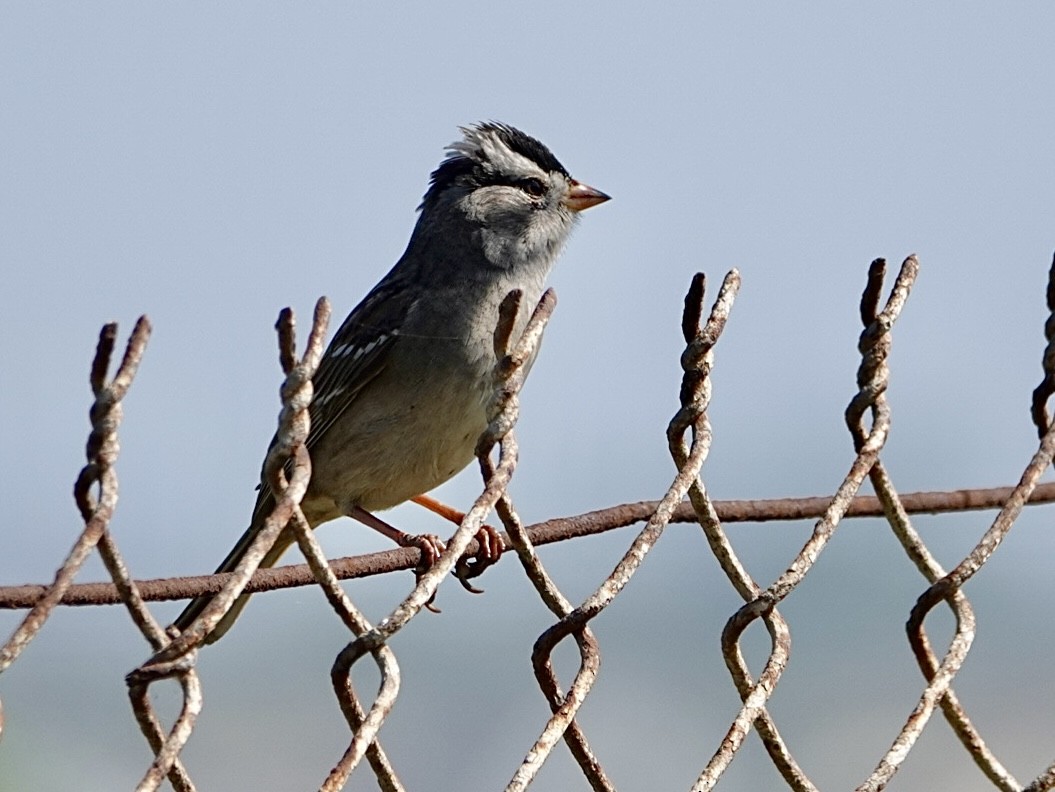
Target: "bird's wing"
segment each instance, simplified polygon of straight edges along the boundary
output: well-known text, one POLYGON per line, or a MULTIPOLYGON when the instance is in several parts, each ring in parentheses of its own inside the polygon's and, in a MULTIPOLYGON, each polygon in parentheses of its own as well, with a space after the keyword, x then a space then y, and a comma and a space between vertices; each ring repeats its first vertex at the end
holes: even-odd
MULTIPOLYGON (((332 339, 313 378, 314 394, 309 410, 311 424, 306 444, 309 452, 351 406, 366 386, 382 372, 391 349, 399 340, 399 327, 413 306, 415 292, 398 274, 398 268, 378 284, 347 317, 332 339)), ((253 520, 269 512, 274 503, 270 486, 265 480, 260 484, 253 520)), ((269 448, 276 442, 274 437, 269 448)))
POLYGON ((313 379, 314 395, 310 408, 311 425, 307 445, 310 450, 354 402, 363 389, 382 371, 389 354, 399 338, 399 327, 412 307, 415 295, 400 283, 386 278, 349 314, 333 338, 313 379))

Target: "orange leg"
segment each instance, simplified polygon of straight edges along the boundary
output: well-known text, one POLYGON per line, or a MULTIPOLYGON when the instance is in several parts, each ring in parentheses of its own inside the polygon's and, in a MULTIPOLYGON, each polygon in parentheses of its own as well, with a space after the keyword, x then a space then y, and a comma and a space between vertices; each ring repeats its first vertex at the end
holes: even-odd
POLYGON ((465 513, 457 510, 428 495, 423 494, 410 499, 415 503, 453 523, 460 524, 465 517, 465 513))

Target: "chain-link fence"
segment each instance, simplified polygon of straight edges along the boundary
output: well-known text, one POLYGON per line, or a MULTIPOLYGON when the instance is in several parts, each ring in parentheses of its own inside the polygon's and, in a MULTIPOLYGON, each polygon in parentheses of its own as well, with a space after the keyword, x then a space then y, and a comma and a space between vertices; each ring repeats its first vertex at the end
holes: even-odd
POLYGON ((615 790, 576 715, 597 677, 602 648, 590 625, 621 593, 672 521, 694 522, 744 605, 730 615, 720 638, 724 659, 743 705, 691 788, 714 789, 753 728, 778 772, 791 790, 817 789, 791 754, 767 705, 789 661, 790 630, 779 606, 809 575, 845 517, 881 514, 924 581, 907 623, 909 646, 922 675, 918 703, 888 745, 876 746, 877 763, 858 790, 882 790, 902 765, 937 709, 991 785, 1003 791, 1055 789, 1055 763, 1027 784, 1016 780, 989 748, 951 687, 975 638, 975 615, 962 587, 987 564, 1027 503, 1055 501, 1055 486, 1037 483, 1055 455, 1055 434, 1045 405, 1055 390, 1055 261, 1049 278, 1044 379, 1033 394, 1033 417, 1041 443, 1014 488, 899 494, 880 457, 892 423, 886 396, 892 330, 914 284, 919 264, 909 256, 884 301, 885 261, 873 261, 861 302, 860 368, 845 418, 855 455, 845 477, 831 497, 762 501, 713 501, 700 474, 710 448, 710 367, 741 283, 735 270, 726 275, 708 314, 704 308, 705 278, 697 274, 684 301, 681 406, 667 428, 667 441, 678 473, 660 501, 628 504, 525 527, 505 490, 517 464, 516 423, 525 362, 532 358, 556 301, 551 291, 545 294, 520 338, 511 338, 520 298, 514 293, 504 302, 495 336, 497 364, 489 425, 476 447, 484 488, 433 566, 418 577, 413 590, 378 624, 368 622, 338 581, 416 567, 420 551, 403 549, 327 562, 299 507, 311 474, 306 444, 313 374, 320 359, 330 310, 325 300, 319 301, 304 355, 296 357, 292 313, 284 310, 278 323, 281 364, 286 375, 278 435, 265 464, 265 476, 278 497, 271 515, 240 568, 227 575, 134 581, 107 527, 116 507, 118 439, 122 399, 131 385, 151 332, 145 317, 136 324, 116 374, 107 379, 117 341, 116 325, 104 326, 90 376, 95 398, 86 464, 75 484, 75 497, 86 526, 51 585, 0 587, 0 606, 30 611, 0 653, 0 673, 13 663, 59 604, 123 603, 154 655, 126 677, 133 713, 155 756, 137 789, 154 790, 167 780, 180 792, 196 788, 179 754, 191 736, 203 702, 196 661, 205 638, 242 592, 317 584, 352 637, 336 658, 331 673, 333 689, 349 729, 349 741, 319 789, 342 790, 352 772, 373 773, 381 790, 405 789, 377 734, 400 691, 400 671, 390 640, 431 601, 441 581, 478 551, 476 536, 493 512, 507 531, 501 536, 555 620, 535 641, 531 658, 536 681, 553 712, 504 789, 526 790, 562 739, 593 790, 615 790), (616 566, 581 603, 573 603, 557 588, 535 551, 537 545, 645 522, 616 566), (723 525, 730 522, 815 519, 811 536, 772 583, 760 586, 742 563, 723 525), (949 572, 939 564, 914 527, 910 514, 998 508, 997 516, 969 553, 949 572), (180 635, 162 628, 145 603, 151 600, 178 599, 214 593, 202 615, 180 635), (308 565, 257 571, 258 563, 286 526, 293 530, 308 565), (183 692, 182 709, 173 724, 163 725, 151 702, 150 686, 162 679, 176 679, 183 692), (769 657, 757 679, 748 669, 740 639, 756 620, 763 624, 770 639, 769 657), (956 619, 953 639, 943 651, 933 648, 926 629, 929 614, 944 603, 956 619), (374 663, 382 681, 372 703, 363 703, 352 686, 352 667, 358 662, 374 663), (553 653, 564 641, 575 645, 580 663, 574 677, 562 686, 553 668, 553 653), (97 549, 113 584, 73 584, 77 571, 97 549), (857 494, 867 478, 876 497, 857 494))

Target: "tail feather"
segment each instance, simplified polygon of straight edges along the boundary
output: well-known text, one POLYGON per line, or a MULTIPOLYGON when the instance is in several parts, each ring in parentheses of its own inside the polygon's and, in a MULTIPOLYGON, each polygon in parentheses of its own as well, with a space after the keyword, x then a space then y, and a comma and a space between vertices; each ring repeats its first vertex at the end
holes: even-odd
MULTIPOLYGON (((216 574, 232 572, 243 558, 262 527, 256 520, 252 523, 216 570, 216 574)), ((206 644, 211 644, 220 639, 230 628, 246 605, 251 594, 243 593, 235 601, 232 606, 205 640, 206 644)), ((193 599, 172 624, 182 632, 201 614, 216 595, 208 594, 193 599)), ((260 563, 259 568, 269 568, 274 566, 294 541, 292 533, 287 529, 280 534, 275 543, 260 563)))

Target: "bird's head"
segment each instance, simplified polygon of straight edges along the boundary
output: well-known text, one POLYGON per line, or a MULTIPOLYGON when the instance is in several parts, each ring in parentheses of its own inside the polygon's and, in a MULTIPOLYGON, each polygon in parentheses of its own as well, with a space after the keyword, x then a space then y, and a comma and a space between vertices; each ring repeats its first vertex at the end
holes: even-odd
POLYGON ((468 224, 470 234, 481 245, 485 258, 494 265, 505 268, 515 267, 526 261, 544 260, 548 265, 560 252, 580 212, 609 199, 607 194, 575 180, 547 147, 536 139, 510 126, 495 122, 486 122, 462 129, 463 138, 448 146, 448 156, 432 174, 429 188, 422 202, 420 223, 436 230, 455 224, 468 224))

